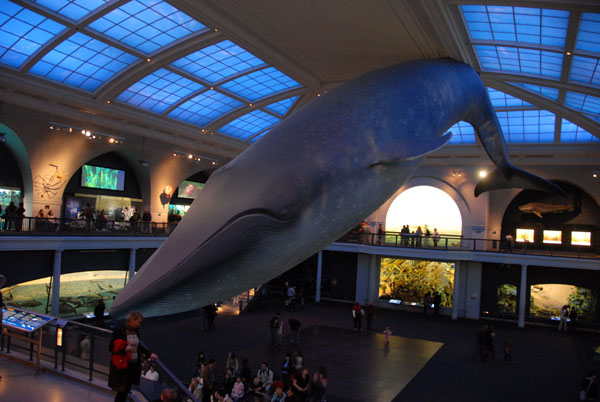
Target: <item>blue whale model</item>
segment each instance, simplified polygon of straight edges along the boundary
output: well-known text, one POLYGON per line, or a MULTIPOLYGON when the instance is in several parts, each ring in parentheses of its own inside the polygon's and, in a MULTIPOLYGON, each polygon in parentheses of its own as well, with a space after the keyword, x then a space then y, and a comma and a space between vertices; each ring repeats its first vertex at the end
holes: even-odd
POLYGON ((443 134, 456 122, 463 120, 473 124, 481 142, 498 169, 476 186, 476 194, 496 188, 519 187, 552 191, 561 191, 550 182, 515 168, 508 161, 505 141, 485 88, 476 71, 466 64, 446 59, 410 62, 374 71, 347 82, 315 100, 283 121, 268 134, 212 175, 178 227, 117 296, 110 312, 120 317, 134 308, 150 316, 170 314, 198 308, 260 285, 284 272, 335 241, 388 200, 416 170, 424 156, 440 148, 449 141, 451 134, 443 134))

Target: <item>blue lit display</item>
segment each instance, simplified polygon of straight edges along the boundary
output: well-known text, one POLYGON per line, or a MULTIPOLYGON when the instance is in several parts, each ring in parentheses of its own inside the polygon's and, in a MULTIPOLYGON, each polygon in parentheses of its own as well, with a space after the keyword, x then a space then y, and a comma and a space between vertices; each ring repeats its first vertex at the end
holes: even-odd
POLYGON ((185 102, 170 112, 168 116, 197 125, 204 126, 228 113, 244 104, 234 99, 220 93, 214 90, 209 90, 185 102))
POLYGON ((529 84, 516 82, 509 82, 510 84, 521 87, 531 92, 545 97, 552 100, 556 101, 558 100, 559 90, 555 88, 547 87, 536 85, 529 84))
POLYGON ((216 83, 245 71, 265 64, 264 62, 247 51, 228 40, 207 47, 186 56, 172 63, 172 65, 182 69, 210 83, 216 83))
POLYGON ((31 0, 38 4, 70 19, 76 21, 82 18, 111 0, 31 0))
POLYGON ((106 44, 81 33, 76 33, 61 43, 43 57, 29 72, 76 87, 90 91, 95 90, 104 82, 138 59, 136 57, 106 44))
POLYGON ((563 56, 560 53, 531 49, 500 46, 476 45, 475 47, 483 69, 489 70, 513 72, 545 76, 558 79, 561 74, 563 56))
POLYGON ((281 120, 260 110, 256 110, 244 115, 219 129, 219 132, 244 140, 263 130, 276 124, 281 120))
POLYGON ((504 6, 462 5, 461 7, 470 35, 473 40, 486 42, 501 41, 519 42, 553 46, 564 48, 566 38, 569 15, 569 11, 545 9, 504 6))
POLYGON ((472 125, 468 122, 460 121, 447 130, 453 133, 453 135, 449 143, 450 144, 475 144, 476 142, 474 129, 472 125))
POLYGON ((600 53, 600 14, 596 13, 583 13, 582 16, 577 37, 576 48, 578 50, 582 50, 591 52, 600 53))
POLYGON ((492 88, 487 88, 489 96, 493 106, 496 108, 510 108, 528 106, 532 106, 531 104, 524 101, 520 99, 500 91, 496 90, 492 88))
POLYGON ((600 123, 600 98, 593 96, 569 91, 567 92, 564 104, 569 107, 577 111, 583 112, 587 116, 595 120, 600 123))
POLYGON ((283 91, 300 86, 300 84, 273 67, 271 67, 254 72, 224 83, 221 87, 247 100, 252 101, 283 91))
POLYGON ((594 58, 579 56, 574 56, 573 59, 570 76, 569 80, 580 82, 587 84, 591 84, 596 86, 600 86, 600 61, 598 58, 594 58))
POLYGON ((168 107, 194 92, 200 90, 203 86, 179 75, 164 69, 161 69, 145 77, 138 82, 134 84, 118 96, 117 100, 125 102, 132 105, 159 113, 165 111, 168 107))
POLYGON ((565 119, 562 119, 561 130, 561 143, 570 143, 593 142, 600 142, 600 139, 594 136, 590 133, 578 126, 565 119))
POLYGON ((267 109, 282 116, 284 116, 298 98, 297 96, 291 98, 280 101, 269 105, 265 107, 267 109))
POLYGON ((24 8, 6 0, 0 0, 0 63, 13 67, 18 68, 35 52, 41 47, 66 28, 64 25, 57 23, 34 12, 24 8))
POLYGON ((112 38, 140 51, 149 54, 187 35, 207 28, 202 24, 165 2, 153 0, 148 1, 132 0, 90 24, 89 27, 112 38))
POLYGON ((499 121, 507 143, 554 143, 555 121, 555 115, 549 111, 543 110, 524 110, 522 111, 514 111, 496 112, 499 121))

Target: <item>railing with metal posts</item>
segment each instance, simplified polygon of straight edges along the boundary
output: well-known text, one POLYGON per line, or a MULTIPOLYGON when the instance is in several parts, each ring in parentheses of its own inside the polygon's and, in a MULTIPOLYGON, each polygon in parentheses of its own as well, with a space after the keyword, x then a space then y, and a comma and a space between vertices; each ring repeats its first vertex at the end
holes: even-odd
MULTIPOLYGON (((74 321, 59 319, 52 321, 41 329, 44 333, 42 342, 41 359, 46 362, 57 371, 70 373, 80 378, 86 377, 89 382, 103 385, 107 384, 110 364, 110 356, 109 345, 112 334, 111 330, 74 321)), ((176 389, 178 396, 178 401, 197 401, 187 388, 160 360, 152 361, 159 373, 159 381, 152 381, 142 378, 139 389, 148 401, 158 399, 163 388, 167 387, 176 389)), ((16 352, 33 362, 34 354, 33 344, 16 339, 12 339, 8 334, 3 334, 0 338, 0 351, 8 354, 16 352)))

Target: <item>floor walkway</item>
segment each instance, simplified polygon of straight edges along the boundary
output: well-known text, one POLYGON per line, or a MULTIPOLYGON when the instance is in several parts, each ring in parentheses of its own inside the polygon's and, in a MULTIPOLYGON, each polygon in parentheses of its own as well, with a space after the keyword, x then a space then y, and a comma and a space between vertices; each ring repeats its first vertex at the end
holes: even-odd
MULTIPOLYGON (((528 327, 520 330, 515 323, 467 320, 453 321, 446 317, 428 317, 415 313, 378 309, 373 327, 380 334, 388 322, 394 334, 392 342, 405 350, 397 362, 390 364, 385 355, 375 351, 382 340, 376 339, 365 331, 357 337, 352 333, 351 304, 324 302, 318 305, 309 303, 301 312, 281 312, 289 335, 288 319, 296 316, 302 323, 301 338, 306 340, 303 346, 308 367, 326 366, 329 371, 328 401, 404 401, 408 402, 455 401, 566 401, 577 400, 580 382, 586 370, 599 367, 592 359, 591 347, 600 343, 600 337, 594 333, 567 334, 558 332, 554 327, 528 327), (496 357, 483 363, 476 360, 476 333, 484 323, 494 325, 496 332, 495 345, 496 357), (408 367, 417 365, 415 356, 409 354, 414 348, 407 339, 441 343, 439 350, 424 358, 425 362, 409 377, 401 373, 408 367), (512 340, 514 362, 503 364, 503 344, 508 339, 512 340), (315 325, 328 329, 318 335, 318 343, 313 333, 315 325), (408 377, 407 386, 398 387, 408 377), (396 377, 387 374, 397 373, 396 377)), ((208 358, 216 358, 218 371, 224 370, 227 353, 234 350, 240 357, 248 357, 254 372, 263 360, 278 371, 285 352, 292 349, 285 343, 272 352, 268 347, 269 335, 268 322, 274 312, 283 310, 280 304, 266 303, 236 316, 218 316, 216 322, 216 330, 209 332, 201 331, 201 314, 146 319, 142 327, 143 338, 172 370, 183 379, 189 377, 196 352, 204 351, 208 358)))

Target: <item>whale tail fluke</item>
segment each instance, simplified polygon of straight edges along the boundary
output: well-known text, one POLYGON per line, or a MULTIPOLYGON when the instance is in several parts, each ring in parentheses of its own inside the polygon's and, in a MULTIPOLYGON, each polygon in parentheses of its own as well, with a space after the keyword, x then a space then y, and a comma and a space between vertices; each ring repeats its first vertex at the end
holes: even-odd
POLYGON ((562 188, 547 180, 511 165, 503 167, 508 171, 506 173, 497 168, 478 183, 475 188, 475 198, 484 192, 497 189, 519 188, 544 191, 549 193, 553 193, 561 195, 566 198, 567 195, 562 188))

